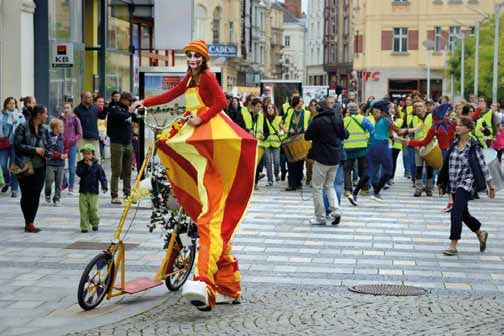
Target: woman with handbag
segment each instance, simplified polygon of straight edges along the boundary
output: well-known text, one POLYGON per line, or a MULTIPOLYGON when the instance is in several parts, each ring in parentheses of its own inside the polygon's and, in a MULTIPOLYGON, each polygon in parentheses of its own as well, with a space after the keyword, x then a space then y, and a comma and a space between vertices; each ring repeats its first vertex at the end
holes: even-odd
POLYGON ((485 162, 481 146, 477 141, 470 137, 470 133, 474 130, 475 124, 469 117, 462 117, 457 121, 456 132, 458 137, 452 144, 448 150, 445 161, 438 178, 438 185, 440 194, 449 193, 453 195, 453 204, 451 214, 450 245, 448 249, 443 252, 444 255, 451 256, 458 255, 457 244, 461 237, 462 227, 462 221, 466 224, 479 240, 481 253, 486 250, 488 235, 487 231, 481 231, 481 223, 469 213, 468 204, 472 194, 487 189, 488 194, 491 199, 495 198, 496 191, 485 162))
POLYGON ((21 192, 21 207, 25 221, 25 232, 36 233, 41 230, 34 225, 35 218, 39 205, 39 199, 44 184, 46 173, 46 160, 50 158, 52 153, 48 150, 49 146, 49 133, 48 129, 44 124, 47 119, 48 115, 46 107, 42 105, 36 105, 28 108, 31 116, 29 120, 18 126, 15 132, 15 140, 14 144, 16 155, 15 166, 10 168, 17 173, 21 192))
POLYGON ((6 183, 1 190, 3 192, 7 192, 9 187, 11 187, 11 197, 17 197, 18 187, 18 181, 15 175, 9 173, 9 165, 15 160, 15 153, 13 144, 14 142, 14 134, 17 127, 19 125, 25 121, 23 114, 18 111, 18 105, 16 99, 13 97, 8 97, 4 102, 2 111, 0 115, 0 163, 2 172, 6 183))

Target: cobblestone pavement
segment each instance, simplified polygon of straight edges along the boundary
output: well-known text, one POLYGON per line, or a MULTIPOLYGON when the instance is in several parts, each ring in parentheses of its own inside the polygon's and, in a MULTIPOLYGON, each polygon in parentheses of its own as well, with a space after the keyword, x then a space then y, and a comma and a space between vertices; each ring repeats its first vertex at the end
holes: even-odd
POLYGON ((504 331, 504 322, 501 317, 504 312, 504 303, 501 297, 482 297, 465 294, 461 295, 432 293, 421 297, 379 297, 355 294, 340 288, 287 286, 268 286, 248 285, 241 305, 220 305, 212 313, 202 313, 185 303, 178 297, 172 296, 160 305, 149 311, 108 326, 80 333, 74 333, 68 336, 143 335, 324 335, 474 335, 502 335, 504 331))
MULTIPOLYGON (((290 292, 282 305, 275 306, 276 301, 267 304, 274 311, 290 312, 293 306, 299 305, 308 311, 319 307, 313 295, 341 293, 341 302, 334 307, 346 306, 349 299, 375 301, 379 312, 397 309, 393 298, 371 298, 348 293, 340 287, 373 283, 410 284, 431 289, 441 298, 449 291, 446 301, 455 310, 459 305, 471 312, 471 303, 478 307, 477 313, 485 311, 478 319, 499 310, 504 287, 504 248, 500 243, 504 237, 504 198, 501 191, 495 200, 482 199, 471 203, 470 209, 490 233, 487 252, 480 254, 476 238, 465 227, 459 247, 459 256, 447 257, 440 254, 448 245, 449 215, 441 212, 447 198, 433 197, 412 198, 411 181, 399 177, 395 185, 383 194, 385 202, 380 204, 361 196, 362 206, 353 207, 343 200, 343 217, 340 226, 314 227, 307 224, 313 213, 310 189, 305 187, 303 192, 284 192, 285 182, 268 189, 261 180, 260 190, 255 192, 249 211, 233 241, 235 253, 239 259, 246 296, 244 304, 238 307, 227 307, 215 314, 249 311, 261 315, 260 299, 271 290, 281 297, 284 289, 308 285, 321 287, 312 294, 305 290, 290 292)), ((75 241, 107 242, 111 239, 122 208, 110 205, 108 194, 100 197, 101 224, 98 232, 80 234, 77 196, 64 194, 63 205, 60 209, 42 204, 36 222, 44 230, 39 234, 23 234, 19 200, 0 194, 0 335, 17 335, 36 332, 40 335, 58 335, 110 324, 153 308, 168 299, 166 306, 178 301, 179 293, 168 293, 163 286, 141 294, 121 297, 102 304, 92 312, 82 312, 76 303, 76 288, 85 265, 98 251, 64 249, 75 241)), ((134 226, 128 234, 127 242, 140 244, 127 252, 127 278, 153 275, 163 255, 160 233, 149 233, 145 227, 151 212, 141 203, 134 226)), ((383 323, 370 312, 367 320, 358 308, 359 315, 353 320, 366 326, 383 323)), ((209 318, 184 308, 176 312, 186 311, 185 320, 209 318)), ((428 297, 417 299, 403 299, 422 302, 431 299, 438 305, 444 305, 445 300, 428 297)), ((347 308, 342 322, 351 323, 351 311, 347 308)), ((337 328, 339 322, 323 325, 337 328)), ((307 322, 314 332, 319 329, 307 322)))

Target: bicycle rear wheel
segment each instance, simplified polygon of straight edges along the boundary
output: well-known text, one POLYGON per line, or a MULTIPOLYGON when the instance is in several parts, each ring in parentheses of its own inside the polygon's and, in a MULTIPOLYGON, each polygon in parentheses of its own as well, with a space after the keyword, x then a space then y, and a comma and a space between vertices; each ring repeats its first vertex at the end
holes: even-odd
POLYGON ((78 289, 78 305, 85 310, 89 310, 93 309, 100 304, 110 289, 112 283, 115 266, 113 256, 103 252, 94 257, 86 267, 81 277, 78 289))
POLYGON ((191 245, 185 246, 179 249, 173 260, 174 261, 167 266, 166 274, 174 273, 166 278, 165 282, 167 287, 171 291, 177 291, 187 280, 191 273, 195 259, 196 249, 196 245, 192 244, 191 245))

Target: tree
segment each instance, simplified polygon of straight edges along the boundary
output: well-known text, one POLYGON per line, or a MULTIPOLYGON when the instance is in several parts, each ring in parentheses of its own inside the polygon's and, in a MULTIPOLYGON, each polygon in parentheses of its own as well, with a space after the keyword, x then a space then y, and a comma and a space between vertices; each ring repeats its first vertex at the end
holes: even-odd
MULTIPOLYGON (((480 30, 479 63, 478 96, 492 97, 493 65, 494 31, 494 17, 492 16, 481 25, 480 30)), ((465 43, 465 63, 464 98, 473 93, 474 83, 475 53, 475 35, 467 35, 465 43)), ((498 101, 504 101, 504 16, 500 17, 499 50, 498 85, 498 101)), ((456 49, 453 52, 448 61, 447 76, 454 75, 455 79, 455 87, 460 89, 461 55, 461 45, 459 42, 456 49)), ((455 89, 455 93, 459 90, 455 89)))

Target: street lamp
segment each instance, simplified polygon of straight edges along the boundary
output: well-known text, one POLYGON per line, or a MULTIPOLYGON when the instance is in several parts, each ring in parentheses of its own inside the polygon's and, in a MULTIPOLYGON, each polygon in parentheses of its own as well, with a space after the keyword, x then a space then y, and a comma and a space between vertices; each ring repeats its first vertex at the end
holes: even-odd
POLYGON ((423 46, 426 48, 427 52, 427 99, 430 99, 431 89, 431 50, 433 50, 435 46, 435 45, 434 41, 430 40, 426 40, 422 42, 423 46))
POLYGON ((500 13, 500 9, 504 6, 504 2, 500 3, 495 3, 495 17, 494 46, 494 50, 493 71, 493 75, 492 98, 492 103, 497 103, 497 99, 498 69, 498 60, 499 38, 499 33, 500 13))
POLYGON ((465 38, 466 36, 464 31, 462 31, 462 28, 467 28, 467 26, 459 21, 457 20, 452 20, 455 22, 460 25, 461 30, 457 37, 461 42, 461 63, 460 84, 460 95, 463 99, 464 98, 465 78, 465 38))
POLYGON ((489 16, 489 15, 484 12, 480 9, 467 6, 464 6, 467 8, 471 10, 480 14, 482 18, 476 22, 475 31, 475 56, 474 79, 474 90, 473 94, 477 97, 478 96, 479 68, 479 52, 480 26, 482 22, 486 20, 489 16))

